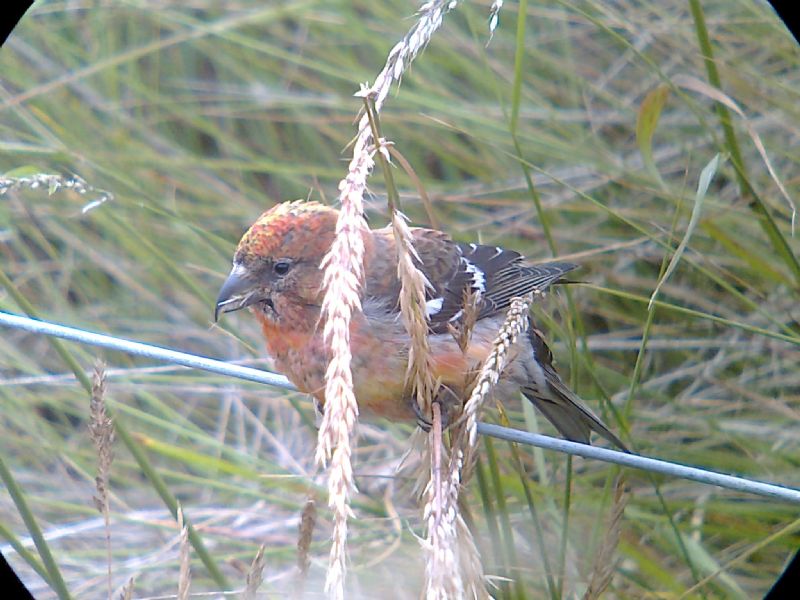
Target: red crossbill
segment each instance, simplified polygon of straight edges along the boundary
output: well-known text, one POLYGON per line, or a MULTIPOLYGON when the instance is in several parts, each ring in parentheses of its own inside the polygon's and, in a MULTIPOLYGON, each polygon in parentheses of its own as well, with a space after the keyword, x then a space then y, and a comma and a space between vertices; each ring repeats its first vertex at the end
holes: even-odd
MULTIPOLYGON (((263 213, 243 236, 235 253, 232 271, 220 291, 214 315, 249 307, 260 322, 269 352, 279 368, 300 391, 311 394, 323 409, 328 353, 319 317, 323 297, 321 263, 334 240, 338 211, 315 202, 284 202, 263 213)), ((456 243, 445 232, 424 228, 411 228, 414 246, 419 258, 418 265, 430 283, 426 299, 433 380, 453 398, 463 400, 470 374, 480 367, 487 356, 512 299, 548 287, 578 265, 562 262, 528 265, 518 252, 493 246, 456 243), (476 314, 469 345, 463 351, 451 330, 464 318, 464 301, 472 295, 476 314)), ((417 402, 406 381, 410 339, 400 316, 396 242, 391 228, 371 229, 364 227, 364 280, 360 292, 361 310, 353 315, 350 332, 352 381, 360 411, 395 420, 420 419, 417 402)), ((592 430, 624 450, 624 444, 564 383, 553 367, 551 352, 531 321, 527 334, 519 337, 509 354, 509 360, 493 392, 505 400, 521 392, 568 440, 589 443, 592 430)))

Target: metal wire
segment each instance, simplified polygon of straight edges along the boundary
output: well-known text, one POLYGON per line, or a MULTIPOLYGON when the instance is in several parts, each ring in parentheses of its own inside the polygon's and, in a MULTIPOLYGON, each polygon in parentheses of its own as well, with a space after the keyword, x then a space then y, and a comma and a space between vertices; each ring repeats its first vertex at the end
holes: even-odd
MULTIPOLYGON (((588 445, 485 423, 479 423, 478 428, 479 433, 506 440, 536 446, 542 448, 699 482, 741 492, 774 498, 800 504, 800 490, 725 474, 671 462, 588 445)), ((292 390, 296 389, 285 377, 274 373, 146 344, 21 316, 0 312, 0 325, 37 334, 53 336, 80 343, 96 346, 254 382, 292 390)))

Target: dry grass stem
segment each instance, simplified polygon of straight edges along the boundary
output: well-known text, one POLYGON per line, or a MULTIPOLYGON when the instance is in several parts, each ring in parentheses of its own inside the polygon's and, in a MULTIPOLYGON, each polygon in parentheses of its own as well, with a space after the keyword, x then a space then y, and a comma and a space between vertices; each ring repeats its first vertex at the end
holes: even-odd
POLYGON ((450 451, 446 474, 441 483, 443 489, 441 493, 443 505, 441 509, 442 521, 439 526, 447 535, 446 541, 448 550, 456 555, 459 583, 466 598, 489 598, 486 589, 484 572, 479 552, 461 510, 461 499, 460 495, 464 482, 468 480, 471 470, 471 464, 465 464, 464 440, 466 436, 463 420, 451 427, 450 441, 450 451))
MULTIPOLYGON (((429 539, 425 545, 431 559, 425 564, 430 571, 430 576, 426 570, 427 598, 465 597, 470 598, 489 598, 486 588, 483 568, 480 555, 470 530, 461 511, 460 494, 462 486, 470 471, 464 464, 463 440, 465 436, 463 424, 457 424, 451 430, 451 445, 449 459, 435 454, 434 449, 444 447, 434 445, 430 451, 432 455, 430 477, 425 492, 429 500, 425 508, 425 521, 429 531, 429 539), (448 469, 442 470, 440 465, 446 463, 448 469)), ((436 430, 436 419, 432 430, 436 430)))
POLYGON ((629 498, 629 494, 624 476, 619 475, 615 481, 614 497, 604 537, 596 551, 588 586, 582 600, 595 600, 600 598, 610 583, 616 568, 614 557, 619 541, 622 517, 629 498))
POLYGON ((263 572, 265 565, 264 551, 266 546, 263 543, 259 548, 255 557, 251 564, 246 576, 246 582, 245 589, 242 595, 243 600, 255 600, 257 591, 263 581, 263 572))
POLYGON ((392 145, 387 145, 386 147, 391 157, 395 159, 399 165, 413 182, 427 215, 428 222, 428 226, 434 229, 441 229, 441 225, 433 209, 432 203, 421 180, 407 159, 392 145))
POLYGON ((390 203, 392 210, 392 226, 397 253, 398 277, 401 283, 400 309, 404 324, 410 338, 409 358, 406 376, 406 388, 411 389, 420 414, 432 416, 432 426, 428 436, 424 462, 430 465, 428 482, 425 488, 425 502, 423 517, 426 524, 426 539, 424 544, 426 560, 426 597, 432 600, 463 596, 463 588, 457 556, 457 541, 455 521, 459 515, 457 501, 459 487, 442 478, 443 464, 443 409, 448 416, 453 408, 434 401, 437 393, 436 384, 433 380, 426 310, 426 291, 431 285, 418 266, 421 262, 413 244, 413 236, 404 216, 390 203))
MULTIPOLYGON (((425 596, 432 600, 464 596, 465 590, 462 574, 463 567, 470 568, 466 573, 470 590, 483 589, 483 575, 479 557, 468 528, 457 528, 463 521, 458 505, 464 456, 461 447, 453 446, 449 461, 444 453, 442 408, 449 417, 456 413, 458 407, 446 406, 433 402, 437 389, 431 376, 430 351, 427 334, 427 319, 424 311, 426 279, 414 262, 419 260, 413 247, 412 236, 403 216, 393 210, 393 229, 398 251, 398 275, 402 283, 401 298, 401 313, 411 340, 407 378, 413 383, 419 408, 422 414, 432 414, 432 424, 423 453, 423 464, 429 464, 423 495, 425 502, 422 518, 426 524, 426 538, 424 544, 426 560, 425 596), (462 540, 466 555, 461 555, 462 540), (476 557, 479 567, 474 569, 476 557)), ((460 328, 450 330, 465 354, 477 312, 474 296, 467 292, 465 296, 465 317, 460 328)))
POLYGON ((179 545, 179 571, 177 600, 188 600, 190 595, 191 578, 190 565, 190 547, 188 535, 188 527, 184 522, 183 512, 179 505, 177 513, 177 521, 180 532, 179 545))
MULTIPOLYGON (((451 448, 447 480, 442 484, 446 486, 443 496, 446 507, 441 511, 445 517, 444 522, 438 525, 451 536, 450 543, 458 561, 459 575, 458 585, 466 588, 467 597, 488 598, 480 556, 471 533, 458 508, 458 501, 461 487, 470 474, 474 456, 474 450, 477 439, 477 416, 481 406, 500 376, 507 363, 509 352, 528 325, 528 314, 535 291, 523 298, 513 298, 506 317, 493 343, 493 348, 477 375, 467 374, 468 378, 474 378, 475 382, 464 389, 473 389, 464 407, 464 413, 451 431, 451 448)), ((466 352, 477 311, 474 297, 464 297, 466 317, 460 329, 451 328, 451 333, 457 341, 462 352, 466 352)), ((436 598, 450 596, 432 596, 436 598)))
POLYGON ((309 552, 317 517, 316 508, 316 501, 312 498, 308 498, 304 506, 299 527, 297 546, 297 584, 294 591, 294 598, 302 598, 304 593, 305 585, 310 564, 310 556, 309 552))
MULTIPOLYGON (((325 337, 330 351, 325 390, 326 406, 319 433, 316 456, 320 464, 330 463, 328 479, 329 505, 333 513, 334 526, 325 589, 330 598, 337 600, 344 598, 344 581, 346 566, 347 519, 351 514, 350 495, 354 488, 351 458, 351 437, 357 420, 358 410, 353 390, 349 333, 352 314, 361 309, 359 295, 363 280, 364 238, 368 234, 363 217, 363 198, 367 178, 373 169, 372 142, 368 115, 364 114, 359 121, 358 130, 347 175, 339 184, 341 206, 335 239, 323 262, 323 287, 325 291, 321 313, 325 337)), ((380 111, 393 82, 399 80, 413 59, 429 40, 432 34, 441 24, 443 14, 456 5, 456 1, 446 2, 427 2, 420 8, 418 20, 408 33, 390 52, 384 67, 371 87, 362 86, 359 95, 373 98, 375 112, 380 111)))
POLYGON ((449 598, 461 598, 465 595, 459 566, 455 522, 458 517, 457 503, 447 496, 455 489, 457 494, 458 487, 450 486, 442 477, 443 451, 441 406, 436 402, 432 408, 433 417, 431 430, 429 434, 429 453, 430 477, 426 490, 426 503, 423 516, 427 527, 427 537, 424 544, 426 552, 426 572, 425 595, 428 600, 445 600, 449 598))
POLYGON ((109 490, 108 485, 110 469, 113 459, 114 426, 106 411, 105 399, 106 385, 105 364, 99 359, 95 364, 92 380, 92 390, 90 402, 90 411, 89 434, 98 455, 98 468, 95 480, 97 495, 93 497, 94 504, 103 517, 106 541, 107 577, 107 592, 109 600, 112 595, 112 569, 109 490))

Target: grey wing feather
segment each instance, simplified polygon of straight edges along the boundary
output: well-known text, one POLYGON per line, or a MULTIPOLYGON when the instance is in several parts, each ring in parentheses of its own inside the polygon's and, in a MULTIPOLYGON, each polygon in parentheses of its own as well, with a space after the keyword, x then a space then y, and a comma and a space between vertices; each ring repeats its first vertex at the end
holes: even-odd
MULTIPOLYGON (((470 293, 476 298, 478 311, 477 318, 481 319, 507 310, 513 298, 525 295, 536 289, 543 291, 578 266, 572 263, 554 262, 527 266, 521 254, 515 251, 487 245, 454 243, 446 233, 424 228, 412 228, 415 250, 419 258, 418 264, 432 286, 426 292, 427 310, 432 333, 447 333, 452 325, 458 325, 463 313, 465 297, 470 293)), ((372 261, 368 279, 372 284, 364 289, 365 296, 382 299, 387 311, 394 312, 399 309, 400 282, 396 274, 396 266, 390 261, 372 261)), ((395 255, 394 238, 390 229, 375 230, 377 251, 395 255)))
POLYGON ((434 333, 448 332, 448 326, 459 319, 463 309, 465 292, 476 294, 478 305, 478 320, 507 310, 513 298, 525 295, 537 289, 543 291, 570 271, 576 269, 578 265, 564 262, 555 262, 536 265, 526 265, 518 252, 497 247, 474 244, 457 244, 461 259, 446 284, 435 291, 443 301, 440 309, 430 316, 430 326, 434 333))

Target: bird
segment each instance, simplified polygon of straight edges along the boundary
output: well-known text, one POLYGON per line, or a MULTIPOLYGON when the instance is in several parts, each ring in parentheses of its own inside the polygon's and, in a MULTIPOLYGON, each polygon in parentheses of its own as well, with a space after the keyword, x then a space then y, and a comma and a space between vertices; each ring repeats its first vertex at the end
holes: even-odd
MULTIPOLYGON (((321 263, 334 241, 339 210, 318 202, 297 200, 278 203, 262 214, 243 235, 235 251, 232 269, 220 290, 215 307, 215 323, 222 314, 248 308, 255 315, 275 364, 300 391, 311 395, 322 411, 325 405, 325 378, 329 357, 321 319, 323 291, 321 263)), ((579 266, 568 262, 529 264, 518 251, 489 245, 456 242, 444 231, 421 227, 410 227, 417 264, 429 282, 425 303, 432 375, 452 402, 464 402, 470 378, 486 359, 513 299, 534 292, 542 292, 579 266), (471 298, 473 324, 468 345, 460 344, 454 332, 464 323, 467 299, 471 298)), ((355 395, 360 413, 396 421, 417 421, 423 428, 428 423, 406 381, 410 339, 400 315, 396 241, 391 227, 371 229, 364 224, 362 237, 364 241, 364 276, 360 291, 361 310, 353 313, 350 328, 351 371, 355 395)), ((563 381, 553 366, 553 355, 529 313, 527 334, 518 336, 493 393, 505 400, 524 395, 550 422, 565 439, 588 444, 593 431, 625 452, 627 447, 563 381)))

